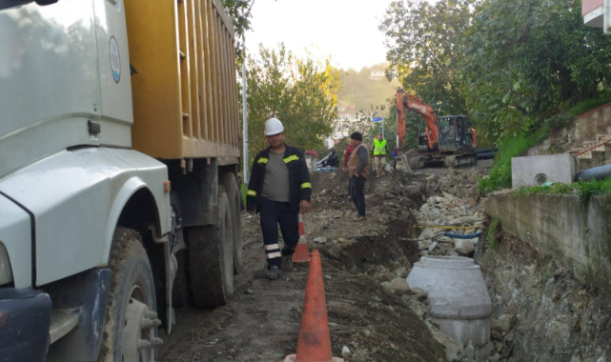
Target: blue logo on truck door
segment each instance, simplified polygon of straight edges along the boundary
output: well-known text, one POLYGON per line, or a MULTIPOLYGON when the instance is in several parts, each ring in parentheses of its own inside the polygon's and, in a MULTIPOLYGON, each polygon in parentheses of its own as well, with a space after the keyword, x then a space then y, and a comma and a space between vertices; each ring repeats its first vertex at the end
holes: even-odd
POLYGON ((120 80, 121 72, 121 61, 118 47, 117 42, 113 35, 110 39, 110 47, 109 51, 110 57, 110 64, 113 77, 114 81, 118 84, 120 80))

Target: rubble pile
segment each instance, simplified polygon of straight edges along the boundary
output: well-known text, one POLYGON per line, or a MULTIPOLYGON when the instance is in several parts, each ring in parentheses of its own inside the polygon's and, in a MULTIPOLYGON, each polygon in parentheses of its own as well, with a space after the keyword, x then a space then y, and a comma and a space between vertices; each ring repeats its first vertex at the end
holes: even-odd
POLYGON ((419 211, 414 213, 419 223, 418 227, 431 226, 423 228, 417 240, 420 256, 434 255, 461 256, 472 256, 479 239, 478 236, 470 239, 453 238, 445 235, 447 233, 464 235, 475 234, 482 231, 482 225, 483 215, 479 212, 469 203, 444 191, 443 196, 433 196, 428 198, 419 211))

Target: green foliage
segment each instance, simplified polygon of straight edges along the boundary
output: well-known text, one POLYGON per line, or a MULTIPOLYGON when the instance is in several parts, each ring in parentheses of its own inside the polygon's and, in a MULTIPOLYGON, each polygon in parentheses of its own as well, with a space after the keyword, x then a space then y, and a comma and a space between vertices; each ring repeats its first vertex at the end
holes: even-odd
POLYGON ((323 137, 332 133, 332 122, 336 117, 337 93, 340 85, 339 72, 330 65, 328 60, 318 62, 308 57, 304 59, 296 59, 282 44, 279 50, 271 50, 261 46, 258 56, 248 56, 247 90, 249 139, 249 152, 252 156, 268 146, 264 134, 264 127, 267 119, 275 117, 282 121, 285 128, 287 143, 303 149, 317 149, 323 147, 323 137))
POLYGON ((558 106, 564 103, 573 104, 581 100, 597 97, 599 86, 606 87, 611 73, 611 41, 598 29, 587 28, 583 24, 580 1, 517 0, 512 2, 497 0, 486 0, 476 6, 472 25, 463 35, 463 54, 460 74, 461 86, 471 117, 487 135, 502 136, 521 128, 527 119, 535 120, 534 129, 541 127, 540 122, 546 118, 552 121, 549 125, 561 127, 569 123, 568 117, 549 118, 549 114, 557 111, 558 106))
POLYGON ((532 193, 539 193, 560 195, 565 194, 572 194, 574 189, 572 185, 564 184, 553 184, 550 186, 544 186, 522 187, 513 194, 520 195, 524 195, 532 193))
POLYGON ((491 222, 488 228, 487 233, 486 239, 489 247, 491 251, 495 251, 496 247, 497 247, 496 242, 494 235, 497 228, 500 222, 500 219, 495 217, 491 222))
POLYGON ((409 93, 414 93, 435 107, 439 115, 450 114, 463 114, 466 110, 464 99, 460 92, 458 81, 456 75, 459 70, 459 53, 460 35, 466 31, 472 19, 471 9, 475 0, 455 0, 439 1, 434 4, 426 1, 403 0, 393 2, 388 9, 384 20, 380 27, 387 37, 386 43, 388 48, 387 58, 393 71, 389 72, 389 76, 397 75, 402 81, 403 86, 409 93))
POLYGON ((605 194, 607 195, 611 194, 611 178, 607 178, 602 180, 584 180, 573 183, 569 185, 565 184, 554 184, 550 186, 546 186, 524 187, 514 193, 518 195, 522 195, 534 193, 553 194, 577 194, 580 202, 587 204, 593 196, 605 194))
POLYGON ((600 180, 592 180, 580 181, 576 183, 572 184, 577 191, 579 199, 582 203, 587 203, 593 196, 603 194, 611 194, 611 178, 600 180))
POLYGON ((391 3, 381 28, 386 33, 387 57, 395 73, 399 75, 406 90, 422 98, 436 109, 440 115, 466 113, 474 123, 480 137, 496 142, 513 137, 517 133, 529 134, 543 127, 563 127, 569 123, 572 115, 553 116, 581 101, 599 97, 601 91, 606 91, 611 75, 611 40, 599 29, 584 27, 579 0, 556 1, 542 0, 456 0, 440 1, 432 5, 427 1, 399 0, 391 3))
POLYGON ((602 93, 596 98, 589 99, 581 101, 567 111, 566 113, 572 117, 576 117, 606 104, 611 103, 611 92, 607 91, 602 93))

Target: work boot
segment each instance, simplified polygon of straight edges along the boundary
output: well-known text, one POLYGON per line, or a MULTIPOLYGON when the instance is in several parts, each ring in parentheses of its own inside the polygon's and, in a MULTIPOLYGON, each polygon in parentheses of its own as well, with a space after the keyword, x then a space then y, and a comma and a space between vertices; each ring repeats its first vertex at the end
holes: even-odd
POLYGON ((293 270, 293 265, 292 256, 294 255, 290 255, 288 256, 283 256, 282 259, 282 271, 289 272, 293 270))
POLYGON ((275 280, 279 278, 281 274, 279 267, 274 265, 275 266, 271 266, 266 274, 265 278, 269 280, 275 280))
POLYGON ((359 215, 357 217, 353 218, 352 222, 358 222, 366 220, 366 217, 359 215))

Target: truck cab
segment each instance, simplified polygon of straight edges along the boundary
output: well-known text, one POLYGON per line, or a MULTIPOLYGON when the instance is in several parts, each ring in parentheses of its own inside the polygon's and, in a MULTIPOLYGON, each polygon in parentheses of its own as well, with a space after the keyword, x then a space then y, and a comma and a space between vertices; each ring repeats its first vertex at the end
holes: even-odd
POLYGON ((234 105, 235 60, 230 53, 233 49, 233 30, 223 7, 215 0, 158 4, 138 0, 9 0, 0 2, 0 352, 7 361, 157 361, 158 327, 171 332, 173 307, 192 297, 190 289, 206 292, 209 299, 196 295, 196 305, 208 307, 225 303, 231 295, 233 273, 239 271, 241 234, 239 221, 237 99, 234 105), (187 285, 185 262, 190 258, 194 265, 208 261, 206 270, 195 270, 191 280, 198 285, 187 285), (186 29, 199 29, 198 49, 186 49, 197 34, 186 29), (194 116, 195 108, 202 114, 215 114, 214 122, 194 116), (201 17, 194 17, 198 11, 211 21, 202 26, 201 17), (209 66, 209 73, 198 72, 197 64, 209 66), (197 95, 212 95, 207 104, 197 95), (215 62, 204 62, 206 54, 215 57, 215 62), (200 130, 211 129, 210 139, 200 130), (212 98, 215 87, 224 90, 212 98), (203 39, 213 42, 213 50, 203 39))

